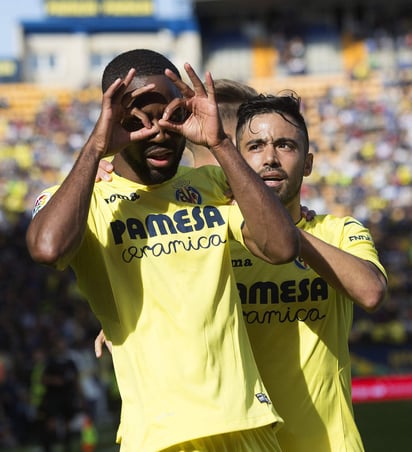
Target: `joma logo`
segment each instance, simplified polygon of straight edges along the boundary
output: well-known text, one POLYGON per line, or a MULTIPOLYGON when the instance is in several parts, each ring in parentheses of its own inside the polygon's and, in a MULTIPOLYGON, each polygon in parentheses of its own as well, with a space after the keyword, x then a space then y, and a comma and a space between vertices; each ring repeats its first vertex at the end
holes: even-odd
POLYGON ((125 195, 117 193, 112 194, 109 198, 105 198, 105 202, 108 204, 113 203, 118 200, 135 201, 140 198, 140 197, 141 196, 136 193, 133 192, 128 195, 125 195))

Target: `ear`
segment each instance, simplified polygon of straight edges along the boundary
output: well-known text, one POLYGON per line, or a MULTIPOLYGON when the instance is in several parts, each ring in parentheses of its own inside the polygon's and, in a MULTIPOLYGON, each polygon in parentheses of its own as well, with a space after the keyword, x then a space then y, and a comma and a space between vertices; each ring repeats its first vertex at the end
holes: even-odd
POLYGON ((306 177, 310 175, 312 171, 313 165, 313 157, 314 157, 312 153, 308 153, 306 156, 304 166, 304 176, 306 177))

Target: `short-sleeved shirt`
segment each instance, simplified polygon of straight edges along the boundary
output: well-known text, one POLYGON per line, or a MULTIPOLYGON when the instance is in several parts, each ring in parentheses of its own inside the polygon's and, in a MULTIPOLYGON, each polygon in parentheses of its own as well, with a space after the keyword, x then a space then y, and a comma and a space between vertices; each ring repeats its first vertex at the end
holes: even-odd
POLYGON ((231 205, 225 194, 227 185, 221 168, 209 167, 196 169, 180 167, 175 177, 164 183, 152 186, 140 185, 114 174, 112 181, 95 183, 86 230, 81 247, 70 264, 75 272, 79 286, 100 322, 108 339, 113 342, 113 361, 122 401, 122 417, 120 435, 122 451, 153 451, 196 438, 283 422, 271 403, 256 367, 242 316, 241 308, 230 260, 229 239, 242 241, 241 227, 243 219, 238 207, 231 205))
MULTIPOLYGON (((283 450, 290 452, 339 452, 359 452, 363 450, 362 442, 354 421, 351 398, 351 372, 348 340, 353 318, 353 302, 335 290, 300 258, 285 265, 274 266, 266 263, 250 254, 240 245, 234 242, 232 246, 232 262, 242 302, 244 318, 258 366, 270 396, 285 423, 278 433, 279 442, 283 450)), ((334 246, 373 263, 385 274, 369 231, 352 217, 339 218, 329 215, 318 215, 311 221, 300 220, 298 227, 334 246)))

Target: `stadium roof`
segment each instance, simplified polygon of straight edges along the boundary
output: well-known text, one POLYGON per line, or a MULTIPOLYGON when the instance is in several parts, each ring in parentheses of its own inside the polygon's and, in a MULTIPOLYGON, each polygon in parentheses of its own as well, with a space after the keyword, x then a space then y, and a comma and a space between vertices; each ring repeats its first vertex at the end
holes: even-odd
POLYGON ((30 21, 22 21, 24 33, 51 33, 55 32, 64 33, 95 33, 104 31, 107 32, 132 32, 137 30, 142 31, 152 31, 166 28, 173 31, 178 32, 198 29, 196 21, 188 19, 180 20, 160 20, 151 16, 133 17, 98 17, 71 17, 67 18, 61 17, 50 17, 42 20, 30 21))
POLYGON ((277 11, 282 12, 291 11, 298 15, 304 15, 309 12, 318 11, 320 12, 339 8, 342 9, 378 9, 397 12, 407 10, 412 12, 412 4, 410 0, 312 0, 309 2, 305 0, 266 0, 193 0, 195 8, 199 16, 203 17, 208 16, 229 15, 241 15, 248 14, 252 16, 257 16, 267 11, 277 11))

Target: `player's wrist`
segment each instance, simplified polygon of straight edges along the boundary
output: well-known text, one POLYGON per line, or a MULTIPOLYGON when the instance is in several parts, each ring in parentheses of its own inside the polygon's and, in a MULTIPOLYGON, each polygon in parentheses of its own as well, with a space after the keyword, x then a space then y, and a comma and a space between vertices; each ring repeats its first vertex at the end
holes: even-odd
POLYGON ((212 152, 212 153, 216 155, 222 152, 226 152, 230 150, 234 150, 236 149, 233 143, 230 138, 226 135, 223 135, 223 136, 219 138, 215 144, 209 146, 209 148, 212 152))

